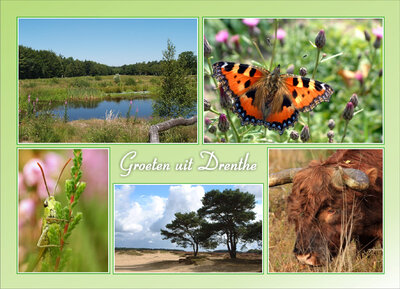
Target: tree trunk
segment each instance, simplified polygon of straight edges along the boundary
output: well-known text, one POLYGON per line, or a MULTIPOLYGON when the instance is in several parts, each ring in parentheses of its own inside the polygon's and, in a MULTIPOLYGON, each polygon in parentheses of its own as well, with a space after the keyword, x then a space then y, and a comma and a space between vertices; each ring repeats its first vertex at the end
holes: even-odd
POLYGON ((195 248, 194 257, 196 257, 198 253, 198 249, 199 249, 198 245, 196 242, 195 248))
POLYGON ((159 132, 161 132, 169 129, 173 127, 181 125, 185 125, 186 126, 191 125, 197 122, 197 116, 195 116, 188 119, 187 119, 180 117, 175 119, 171 119, 167 121, 160 123, 156 125, 152 125, 149 130, 149 133, 150 143, 159 143, 159 132))

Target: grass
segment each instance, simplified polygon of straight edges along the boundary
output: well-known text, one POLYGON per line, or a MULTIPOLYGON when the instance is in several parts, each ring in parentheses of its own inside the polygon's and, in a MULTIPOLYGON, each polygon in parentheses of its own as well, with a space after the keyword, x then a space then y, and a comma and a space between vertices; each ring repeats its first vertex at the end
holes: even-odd
MULTIPOLYGON (((319 267, 313 267, 301 264, 296 260, 293 251, 296 238, 294 226, 288 225, 286 209, 287 204, 286 200, 291 192, 291 184, 287 184, 279 187, 269 188, 268 196, 269 198, 269 239, 268 243, 269 247, 269 272, 383 272, 383 252, 381 247, 377 246, 373 249, 363 254, 357 253, 354 241, 351 241, 346 247, 332 262, 327 265, 319 267)), ((269 150, 269 173, 276 172, 289 167, 305 167, 311 159, 324 159, 332 153, 332 150, 269 150)))
POLYGON ((275 20, 262 18, 255 29, 246 26, 241 19, 206 19, 204 31, 212 50, 211 56, 204 59, 204 98, 211 103, 212 111, 206 112, 205 116, 211 124, 204 126, 206 136, 213 142, 275 143, 290 143, 301 142, 300 139, 294 140, 290 138, 290 132, 294 130, 299 133, 307 125, 311 132, 311 138, 306 142, 327 143, 328 123, 329 119, 335 120, 333 143, 381 143, 383 139, 382 98, 382 46, 375 48, 373 44, 377 37, 371 32, 374 28, 383 26, 381 20, 369 19, 280 19, 277 26, 287 34, 280 41, 274 41, 275 20), (241 125, 239 118, 228 110, 221 107, 219 101, 220 96, 209 65, 219 61, 228 61, 249 64, 271 70, 280 63, 281 74, 285 74, 289 68, 293 67, 293 74, 298 75, 301 67, 307 68, 308 73, 305 77, 312 78, 313 74, 317 80, 327 83, 333 88, 334 92, 329 103, 321 103, 309 113, 301 113, 297 124, 280 135, 275 131, 267 130, 263 126, 241 125), (358 96, 359 103, 345 133, 346 120, 343 119, 342 114, 350 98, 355 92, 358 96), (231 114, 230 129, 225 133, 218 130, 210 132, 209 128, 218 123, 218 118, 220 113, 231 114), (314 45, 317 33, 322 29, 326 32, 326 44, 320 52, 314 45), (225 29, 230 35, 225 42, 216 42, 216 35, 225 29), (368 32, 371 36, 370 42, 366 41, 364 31, 368 32), (240 36, 238 42, 234 42, 234 35, 240 36), (362 76, 359 81, 356 76, 362 76))
MULTIPOLYGON (((144 143, 149 142, 149 130, 150 126, 163 121, 163 119, 157 118, 150 120, 139 119, 113 118, 105 120, 98 119, 80 120, 69 122, 65 122, 61 119, 48 114, 42 114, 37 117, 26 118, 20 122, 19 129, 19 142, 62 143, 144 143)), ((175 127, 167 131, 160 133, 160 142, 165 143, 192 143, 197 141, 197 124, 190 126, 175 127)))
POLYGON ((136 95, 144 96, 139 92, 150 91, 149 96, 154 95, 159 83, 159 76, 135 76, 121 75, 119 85, 113 81, 113 74, 106 76, 88 76, 64 78, 36 79, 27 79, 19 81, 19 107, 21 110, 26 109, 26 104, 30 94, 32 101, 38 98, 39 103, 58 102, 64 102, 66 99, 68 102, 81 101, 89 99, 102 100, 100 99, 125 98, 130 99, 136 95))

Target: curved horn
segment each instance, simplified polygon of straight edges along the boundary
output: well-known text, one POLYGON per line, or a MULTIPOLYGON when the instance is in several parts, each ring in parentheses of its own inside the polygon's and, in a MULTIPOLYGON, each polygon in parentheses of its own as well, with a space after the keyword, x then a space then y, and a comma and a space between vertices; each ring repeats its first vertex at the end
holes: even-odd
POLYGON ((292 182, 294 177, 297 172, 303 169, 304 168, 290 168, 292 169, 287 169, 279 172, 270 174, 269 177, 269 187, 271 187, 280 185, 292 182))
POLYGON ((362 191, 368 188, 369 186, 369 179, 368 177, 363 171, 355 169, 349 168, 343 168, 339 166, 335 172, 332 178, 332 184, 338 189, 343 189, 344 184, 351 188, 355 190, 362 191))

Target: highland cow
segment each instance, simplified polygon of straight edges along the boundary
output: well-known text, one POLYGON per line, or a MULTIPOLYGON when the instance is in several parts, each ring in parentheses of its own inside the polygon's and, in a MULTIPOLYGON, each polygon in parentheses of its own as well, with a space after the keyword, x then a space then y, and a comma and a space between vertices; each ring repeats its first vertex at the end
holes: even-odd
POLYGON ((269 182, 269 187, 293 182, 292 191, 287 200, 288 219, 290 223, 295 225, 296 239, 294 249, 294 254, 299 261, 308 265, 317 266, 325 264, 344 250, 349 241, 355 240, 357 252, 363 252, 371 248, 377 243, 382 244, 382 185, 383 181, 382 168, 382 150, 338 150, 325 161, 311 161, 306 168, 290 169, 270 175, 269 182))

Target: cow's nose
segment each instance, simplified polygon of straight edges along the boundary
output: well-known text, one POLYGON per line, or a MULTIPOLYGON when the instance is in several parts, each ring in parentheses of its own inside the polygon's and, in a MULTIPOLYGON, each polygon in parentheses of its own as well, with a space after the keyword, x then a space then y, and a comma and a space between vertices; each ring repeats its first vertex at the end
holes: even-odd
POLYGON ((318 259, 314 254, 310 253, 306 254, 298 255, 296 255, 296 257, 301 263, 313 266, 318 266, 320 265, 318 259))

